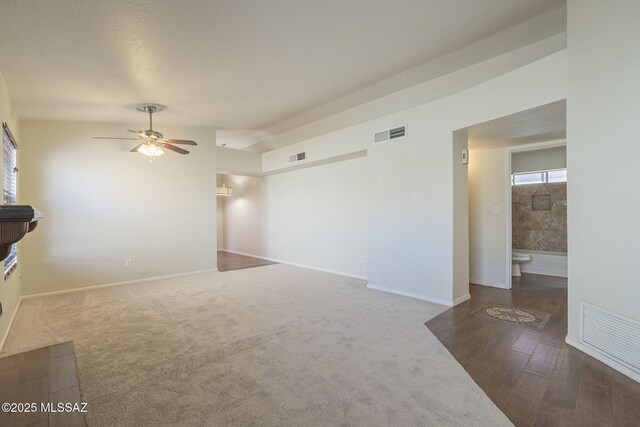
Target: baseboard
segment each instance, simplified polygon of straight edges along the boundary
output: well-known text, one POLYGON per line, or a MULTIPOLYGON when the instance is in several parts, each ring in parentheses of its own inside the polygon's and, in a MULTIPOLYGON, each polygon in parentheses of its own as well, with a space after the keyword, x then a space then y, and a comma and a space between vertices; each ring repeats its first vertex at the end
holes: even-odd
POLYGON ((385 287, 379 286, 370 283, 367 284, 367 288, 374 290, 385 292, 393 294, 412 298, 434 303, 447 306, 449 307, 453 306, 452 302, 428 297, 423 295, 411 292, 404 291, 392 288, 385 287))
POLYGON ((21 304, 22 298, 21 296, 16 305, 16 306, 9 321, 8 326, 1 341, 0 342, 0 353, 1 355, 6 340, 8 336, 17 313, 20 306, 21 304))
POLYGON ((453 301, 453 306, 457 306, 457 305, 462 303, 470 299, 471 297, 469 293, 458 298, 453 301))
POLYGON ((328 273, 333 274, 349 277, 362 280, 367 280, 366 276, 357 275, 340 271, 312 266, 303 264, 295 263, 283 260, 272 258, 236 251, 225 249, 221 250, 228 253, 229 253, 251 257, 282 264, 294 266, 328 273))
POLYGON ((563 270, 554 269, 523 267, 521 264, 521 272, 526 273, 536 274, 550 276, 567 278, 568 276, 567 272, 563 270))
POLYGON ((590 356, 598 360, 635 381, 640 383, 640 374, 619 363, 597 350, 567 336, 565 342, 590 356))
POLYGON ((493 287, 501 289, 508 289, 504 284, 500 283, 482 280, 476 279, 469 279, 470 284, 475 284, 477 285, 493 287))
POLYGON ((20 300, 25 299, 56 295, 63 294, 87 291, 104 288, 135 284, 181 277, 210 272, 218 272, 217 268, 210 269, 162 276, 157 276, 148 278, 138 279, 127 281, 117 282, 106 284, 89 286, 41 293, 27 295, 23 295, 20 300))
POLYGON ((284 261, 275 259, 253 254, 237 251, 226 249, 222 249, 221 251, 233 254, 251 257, 261 259, 268 261, 286 264, 284 261))

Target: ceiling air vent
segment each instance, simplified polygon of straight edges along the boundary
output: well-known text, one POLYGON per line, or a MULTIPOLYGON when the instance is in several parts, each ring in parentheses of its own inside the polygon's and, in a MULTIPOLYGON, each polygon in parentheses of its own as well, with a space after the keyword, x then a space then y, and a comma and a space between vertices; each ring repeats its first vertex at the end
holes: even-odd
POLYGON ((295 154, 289 155, 289 163, 292 163, 302 161, 306 159, 306 152, 300 152, 295 154))
POLYGON ((405 125, 379 132, 374 134, 374 143, 380 143, 388 141, 406 136, 406 126, 405 125))

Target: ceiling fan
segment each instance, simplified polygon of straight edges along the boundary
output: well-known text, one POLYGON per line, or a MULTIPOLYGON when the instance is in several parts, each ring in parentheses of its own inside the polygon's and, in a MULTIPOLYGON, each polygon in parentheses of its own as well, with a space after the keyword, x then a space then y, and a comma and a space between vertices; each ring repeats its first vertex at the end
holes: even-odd
POLYGON ((190 152, 173 144, 178 144, 196 146, 196 142, 191 140, 175 139, 165 139, 161 133, 152 129, 152 114, 163 110, 167 107, 159 104, 142 104, 135 107, 138 111, 147 112, 149 115, 149 129, 145 130, 127 130, 138 135, 136 138, 132 137, 92 137, 95 139, 110 139, 133 140, 141 142, 130 151, 137 152, 150 157, 152 161, 154 157, 164 154, 163 148, 185 155, 190 152))

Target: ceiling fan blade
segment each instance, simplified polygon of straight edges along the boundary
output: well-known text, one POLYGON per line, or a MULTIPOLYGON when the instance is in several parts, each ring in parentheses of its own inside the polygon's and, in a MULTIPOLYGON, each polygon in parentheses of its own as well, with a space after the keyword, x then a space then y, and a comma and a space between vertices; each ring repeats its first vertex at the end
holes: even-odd
POLYGON ((198 144, 196 142, 191 140, 171 139, 167 139, 166 141, 171 144, 179 144, 190 145, 194 146, 198 144))
POLYGON ((127 129, 127 131, 134 133, 141 134, 144 132, 142 131, 140 131, 127 129))
POLYGON ((100 139, 117 140, 139 140, 139 138, 118 137, 117 137, 92 137, 92 139, 100 139))
POLYGON ((129 151, 132 152, 137 152, 139 148, 143 145, 145 144, 143 143, 142 143, 138 145, 131 150, 129 151))
POLYGON ((164 148, 171 150, 180 154, 189 154, 189 151, 183 149, 172 145, 168 143, 163 143, 162 142, 161 147, 164 148))

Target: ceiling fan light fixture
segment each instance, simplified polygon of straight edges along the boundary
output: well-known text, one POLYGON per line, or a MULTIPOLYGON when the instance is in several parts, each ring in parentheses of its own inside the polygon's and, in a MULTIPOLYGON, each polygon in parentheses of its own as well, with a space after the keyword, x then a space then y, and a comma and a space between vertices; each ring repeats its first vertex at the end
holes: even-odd
POLYGON ((164 154, 164 152, 161 147, 158 146, 154 144, 147 143, 140 146, 137 151, 142 154, 150 157, 154 157, 159 156, 164 154))
POLYGON ((157 131, 153 130, 153 121, 152 117, 153 113, 164 110, 165 106, 158 104, 143 104, 136 106, 136 110, 147 112, 149 116, 149 129, 145 130, 135 130, 127 129, 127 131, 136 134, 138 138, 118 137, 93 137, 97 139, 121 139, 138 141, 139 144, 129 151, 132 152, 138 152, 150 158, 150 160, 165 153, 164 148, 182 155, 189 154, 189 151, 175 145, 175 144, 182 145, 198 146, 195 141, 184 139, 164 139, 163 134, 157 131))

